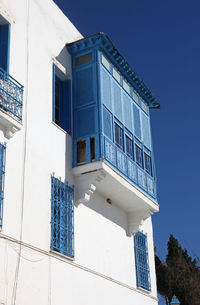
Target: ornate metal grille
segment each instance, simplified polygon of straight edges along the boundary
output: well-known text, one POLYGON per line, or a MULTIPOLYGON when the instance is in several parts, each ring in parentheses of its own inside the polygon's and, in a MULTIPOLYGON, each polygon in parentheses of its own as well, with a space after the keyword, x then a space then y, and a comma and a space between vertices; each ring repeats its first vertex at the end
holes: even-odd
POLYGON ((137 286, 147 290, 149 291, 151 290, 150 279, 149 266, 148 259, 147 240, 147 235, 141 232, 137 232, 134 236, 135 259, 136 266, 136 270, 137 286))
POLYGON ((0 69, 0 108, 7 112, 13 117, 19 121, 22 121, 22 113, 23 93, 23 86, 20 84, 6 72, 1 68, 0 69))
POLYGON ((2 227, 3 221, 3 212, 4 194, 4 186, 5 172, 5 168, 6 146, 0 143, 0 228, 2 227))
POLYGON ((67 185, 67 183, 63 183, 61 180, 56 178, 52 175, 51 182, 51 249, 56 251, 64 255, 72 257, 74 256, 74 188, 67 185))

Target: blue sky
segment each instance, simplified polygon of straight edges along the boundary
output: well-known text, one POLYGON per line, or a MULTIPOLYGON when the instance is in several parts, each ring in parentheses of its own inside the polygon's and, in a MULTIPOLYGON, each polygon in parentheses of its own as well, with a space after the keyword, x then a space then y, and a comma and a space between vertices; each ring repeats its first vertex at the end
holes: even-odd
POLYGON ((153 217, 154 229, 154 239, 158 254, 161 259, 165 259, 167 243, 170 234, 174 235, 184 247, 188 249, 191 255, 195 253, 200 256, 200 245, 198 236, 200 235, 199 217, 200 211, 200 202, 199 198, 200 182, 199 176, 200 166, 198 162, 200 154, 199 120, 200 106, 199 100, 200 46, 199 32, 200 26, 200 1, 170 0, 166 1, 154 0, 137 0, 117 2, 112 0, 96 2, 90 0, 76 1, 57 0, 55 1, 81 33, 86 36, 99 32, 105 32, 111 39, 116 47, 155 95, 160 100, 161 110, 151 110, 153 139, 158 183, 158 195, 161 212, 153 217))

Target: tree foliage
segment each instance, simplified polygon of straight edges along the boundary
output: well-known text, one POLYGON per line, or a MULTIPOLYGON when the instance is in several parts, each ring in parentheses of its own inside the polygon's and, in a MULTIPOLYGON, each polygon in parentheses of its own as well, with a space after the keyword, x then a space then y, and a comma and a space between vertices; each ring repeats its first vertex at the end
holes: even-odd
POLYGON ((161 261, 158 256, 155 256, 156 269, 157 281, 158 292, 165 297, 166 303, 168 305, 170 304, 173 295, 176 295, 180 301, 182 305, 200 305, 200 269, 198 265, 196 260, 191 258, 188 254, 187 250, 182 248, 177 239, 171 234, 168 243, 168 252, 165 263, 161 261))

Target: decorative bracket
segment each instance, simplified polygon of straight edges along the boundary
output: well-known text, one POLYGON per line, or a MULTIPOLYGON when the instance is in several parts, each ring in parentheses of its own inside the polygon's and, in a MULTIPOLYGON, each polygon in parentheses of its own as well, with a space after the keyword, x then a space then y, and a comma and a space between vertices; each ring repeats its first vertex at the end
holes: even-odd
POLYGON ((140 228, 145 220, 153 214, 154 213, 149 210, 149 209, 147 210, 139 210, 132 213, 128 213, 127 216, 127 235, 130 236, 137 232, 140 228))

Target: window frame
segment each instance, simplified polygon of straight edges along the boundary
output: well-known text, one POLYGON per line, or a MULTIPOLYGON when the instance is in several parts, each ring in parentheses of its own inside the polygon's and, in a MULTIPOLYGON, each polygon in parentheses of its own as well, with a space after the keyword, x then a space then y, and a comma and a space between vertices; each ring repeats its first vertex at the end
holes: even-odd
POLYGON ((133 160, 134 160, 134 147, 133 136, 125 130, 125 141, 124 139, 125 145, 125 152, 128 157, 133 160), (127 138, 129 139, 131 143, 129 143, 129 147, 131 144, 131 153, 129 153, 129 151, 127 149, 127 138))
POLYGON ((135 156, 135 160, 136 164, 142 168, 143 170, 144 166, 143 153, 143 145, 135 138, 134 144, 135 156), (137 158, 138 154, 137 153, 137 148, 140 150, 141 154, 141 164, 140 162, 137 158))
POLYGON ((124 132, 123 130, 123 126, 118 120, 114 119, 114 142, 117 147, 123 151, 124 151, 124 141, 123 136, 124 132), (115 126, 117 126, 118 127, 120 131, 119 138, 119 143, 116 142, 116 130, 115 126))
POLYGON ((144 148, 143 154, 144 154, 144 169, 151 177, 152 175, 152 160, 150 151, 148 151, 148 150, 144 148), (149 162, 150 168, 147 168, 146 166, 147 162, 146 164, 146 160, 145 156, 147 156, 149 158, 149 162))

